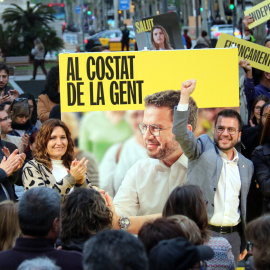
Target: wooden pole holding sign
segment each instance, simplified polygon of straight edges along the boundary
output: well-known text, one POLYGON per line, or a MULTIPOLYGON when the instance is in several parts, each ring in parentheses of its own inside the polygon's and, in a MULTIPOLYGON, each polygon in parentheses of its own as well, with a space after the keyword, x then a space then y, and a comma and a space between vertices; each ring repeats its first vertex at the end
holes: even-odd
POLYGON ((195 78, 197 81, 197 87, 199 90, 194 93, 194 97, 197 103, 200 108, 219 107, 239 107, 239 81, 237 49, 230 49, 180 50, 152 51, 93 53, 59 54, 61 95, 61 112, 109 111, 122 110, 144 110, 144 97, 160 91, 169 90, 180 90, 181 83, 185 80, 195 78))

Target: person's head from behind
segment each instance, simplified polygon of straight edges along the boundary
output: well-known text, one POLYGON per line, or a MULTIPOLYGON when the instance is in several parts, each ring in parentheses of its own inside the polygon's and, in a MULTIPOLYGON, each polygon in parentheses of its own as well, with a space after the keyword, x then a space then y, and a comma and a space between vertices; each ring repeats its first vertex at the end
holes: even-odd
POLYGON ((142 243, 135 237, 129 233, 122 230, 106 230, 99 233, 92 237, 85 243, 83 253, 84 260, 83 261, 84 270, 127 270, 125 269, 134 270, 148 270, 148 263, 147 256, 142 243))
POLYGON ((154 50, 159 50, 159 48, 167 49, 171 49, 170 43, 169 41, 169 37, 166 31, 162 26, 159 25, 153 26, 151 30, 151 42, 154 50))
POLYGON ((212 249, 208 246, 204 245, 198 246, 193 245, 192 243, 181 237, 172 239, 160 241, 157 246, 152 249, 149 255, 149 270, 168 270, 166 269, 174 270, 207 269, 206 263, 204 261, 214 258, 214 253, 212 249))
POLYGON ((41 38, 36 38, 34 41, 34 45, 37 46, 38 50, 43 50, 44 48, 44 47, 40 39, 41 38))
POLYGON ((49 72, 47 76, 47 78, 44 89, 47 93, 55 94, 59 93, 60 90, 59 85, 59 65, 55 65, 57 66, 52 67, 49 72))
POLYGON ((12 123, 24 125, 31 117, 31 109, 27 98, 15 98, 13 102, 11 104, 7 112, 9 115, 12 121, 12 123))
POLYGON ((31 116, 31 120, 34 125, 37 121, 37 105, 35 99, 33 95, 29 93, 22 93, 24 94, 20 94, 19 98, 26 98, 28 99, 29 107, 30 105, 31 116))
POLYGON ((103 45, 101 46, 94 46, 91 50, 90 52, 110 52, 110 50, 109 46, 103 45))
POLYGON ((0 66, 0 90, 3 90, 8 83, 9 79, 9 71, 8 67, 4 64, 1 63, 0 66))
POLYGON ((74 144, 69 130, 65 123, 60 120, 56 119, 49 119, 43 123, 36 138, 35 143, 36 149, 32 152, 35 159, 45 164, 50 168, 51 166, 51 159, 63 160, 63 165, 67 168, 69 168, 73 160, 74 150, 74 144))
POLYGON ((138 234, 138 238, 141 240, 144 245, 145 249, 147 253, 148 254, 154 246, 155 246, 161 241, 166 239, 170 239, 180 237, 188 238, 188 234, 184 231, 183 231, 181 227, 176 220, 164 218, 160 218, 150 222, 144 223, 140 230, 138 234))
POLYGON ((189 218, 195 222, 199 228, 201 232, 202 237, 206 242, 208 239, 208 229, 207 231, 208 223, 208 218, 207 213, 206 206, 201 189, 197 186, 193 185, 185 185, 181 187, 176 187, 171 193, 168 199, 165 204, 162 215, 163 217, 167 217, 175 215, 183 215, 189 218))
POLYGON ((13 201, 7 200, 6 201, 0 202, 0 217, 1 215, 0 224, 0 251, 4 251, 9 249, 13 247, 15 243, 16 239, 20 235, 21 231, 19 226, 17 208, 17 203, 16 205, 13 201))
POLYGON ((188 29, 184 29, 184 34, 187 34, 188 33, 188 29))
POLYGON ((262 107, 260 113, 260 125, 263 126, 264 126, 268 115, 270 112, 270 102, 266 102, 262 107))
POLYGON ((5 110, 4 105, 2 104, 0 104, 0 112, 1 134, 7 134, 12 131, 11 122, 11 120, 9 116, 5 110))
POLYGON ((260 117, 260 112, 262 107, 265 103, 269 101, 269 98, 265 95, 259 95, 254 101, 251 108, 251 115, 250 117, 253 122, 259 124, 261 116, 260 117))
POLYGON ((250 242, 252 254, 253 254, 254 262, 256 270, 261 270, 270 269, 269 265, 270 265, 270 214, 263 216, 256 219, 247 224, 246 231, 246 237, 249 242, 250 242))
POLYGON ((186 235, 186 239, 195 245, 202 245, 204 242, 203 237, 202 239, 201 233, 199 228, 194 221, 187 217, 183 215, 175 215, 167 217, 167 219, 175 221, 181 228, 186 235))
POLYGON ((61 233, 60 237, 63 243, 68 243, 71 238, 81 238, 90 237, 94 235, 100 231, 112 228, 112 214, 106 205, 105 201, 99 192, 93 189, 77 189, 73 191, 73 192, 66 196, 61 209, 61 233))
POLYGON ((59 193, 53 189, 45 187, 35 187, 26 191, 22 196, 19 202, 18 207, 18 215, 20 228, 24 236, 29 236, 39 238, 50 238, 56 240, 59 234, 60 230, 60 224, 59 220, 60 216, 60 207, 61 197, 59 193))
POLYGON ((201 32, 201 36, 203 37, 206 37, 208 33, 204 30, 201 32))
POLYGON ((57 266, 54 261, 46 257, 40 257, 42 258, 37 258, 29 260, 26 260, 21 263, 17 269, 18 270, 61 270, 61 267, 57 266))
MULTIPOLYGON (((174 108, 178 105, 180 97, 180 91, 169 90, 156 93, 152 95, 146 96, 145 100, 145 106, 143 122, 139 126, 140 130, 143 135, 144 144, 146 146, 149 157, 162 160, 170 166, 179 158, 179 153, 181 153, 181 148, 179 144, 175 139, 175 137, 172 132, 174 108)), ((198 110, 196 103, 193 98, 189 98, 189 110, 190 112, 188 122, 188 128, 194 131, 196 127, 197 122, 198 110)))
POLYGON ((226 152, 231 151, 238 142, 239 142, 241 135, 242 124, 240 115, 237 111, 230 109, 227 109, 220 111, 217 115, 215 119, 214 134, 214 141, 220 150, 221 150, 226 153, 226 152))

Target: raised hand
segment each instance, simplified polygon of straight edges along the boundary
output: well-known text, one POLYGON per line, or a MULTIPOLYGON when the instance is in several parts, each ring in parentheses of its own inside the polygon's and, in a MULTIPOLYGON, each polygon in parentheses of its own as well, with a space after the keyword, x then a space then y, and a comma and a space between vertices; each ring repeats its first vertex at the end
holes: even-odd
POLYGON ((85 158, 85 156, 81 161, 77 161, 76 159, 72 161, 69 172, 75 179, 78 185, 79 184, 83 184, 84 182, 84 178, 87 168, 88 159, 87 161, 85 158))

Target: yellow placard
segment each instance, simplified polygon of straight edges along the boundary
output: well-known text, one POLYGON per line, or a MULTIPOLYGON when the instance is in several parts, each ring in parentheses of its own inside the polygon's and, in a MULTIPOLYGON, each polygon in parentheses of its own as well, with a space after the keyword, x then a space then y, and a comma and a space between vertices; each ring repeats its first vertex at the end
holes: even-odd
POLYGON ((118 110, 144 110, 144 97, 153 93, 165 90, 179 90, 183 81, 189 79, 193 78, 197 80, 197 89, 194 94, 194 98, 200 108, 219 107, 239 107, 239 76, 238 67, 237 48, 231 49, 175 50, 159 51, 147 51, 107 53, 83 53, 59 54, 60 72, 61 112, 109 111, 118 110))
POLYGON ((270 49, 266 47, 247 41, 222 33, 220 36, 216 45, 216 48, 227 48, 233 46, 233 44, 238 47, 238 56, 239 60, 244 59, 248 59, 251 65, 251 66, 264 71, 269 72, 270 72, 270 49))
POLYGON ((263 1, 257 5, 245 11, 244 10, 244 15, 247 16, 252 16, 254 20, 254 22, 250 23, 248 26, 250 29, 255 27, 270 19, 270 0, 265 0, 267 1, 263 1))

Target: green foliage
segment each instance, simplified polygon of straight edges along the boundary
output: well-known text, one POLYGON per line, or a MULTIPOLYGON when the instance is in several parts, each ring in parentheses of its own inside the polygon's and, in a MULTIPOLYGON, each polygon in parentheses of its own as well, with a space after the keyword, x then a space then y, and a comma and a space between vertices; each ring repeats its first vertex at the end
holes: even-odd
MULTIPOLYGON (((58 50, 63 48, 63 43, 62 39, 56 36, 56 32, 48 24, 54 20, 54 10, 47 5, 37 4, 31 8, 28 0, 26 10, 24 10, 19 6, 15 4, 11 4, 14 7, 5 9, 2 16, 4 23, 8 24, 7 30, 5 31, 6 37, 5 42, 7 42, 8 46, 7 50, 4 50, 6 56, 29 55, 33 46, 33 41, 38 37, 41 39, 45 47, 46 51, 58 50)), ((0 30, 0 36, 3 31, 0 30)))

